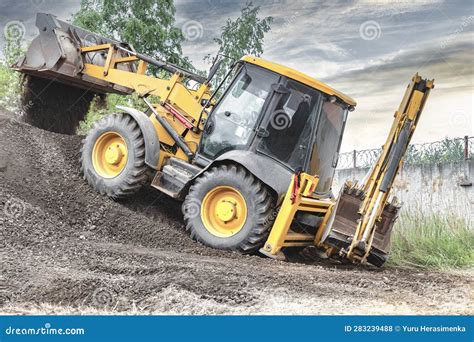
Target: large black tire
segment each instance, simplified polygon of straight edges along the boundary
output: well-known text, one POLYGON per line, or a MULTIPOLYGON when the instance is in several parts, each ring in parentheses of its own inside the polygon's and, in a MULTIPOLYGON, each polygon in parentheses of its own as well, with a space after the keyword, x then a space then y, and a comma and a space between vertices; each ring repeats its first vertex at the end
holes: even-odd
POLYGON ((83 146, 81 150, 81 169, 84 179, 96 190, 101 194, 116 199, 124 198, 137 192, 148 181, 148 167, 145 163, 145 147, 142 133, 136 121, 129 114, 113 114, 105 117, 94 123, 93 127, 83 141, 83 146), (103 134, 108 132, 114 132, 120 134, 125 141, 128 150, 128 154, 126 163, 120 174, 112 178, 106 178, 100 175, 95 168, 92 159, 92 155, 95 143, 103 134))
POLYGON ((265 243, 274 220, 274 200, 266 186, 241 166, 231 165, 222 165, 205 172, 191 187, 182 207, 187 231, 194 240, 214 248, 228 250, 234 250, 244 254, 252 254, 259 250, 265 243), (217 187, 230 187, 238 190, 244 199, 248 209, 246 219, 242 228, 234 235, 227 237, 216 236, 206 228, 202 218, 201 207, 206 194, 217 187))

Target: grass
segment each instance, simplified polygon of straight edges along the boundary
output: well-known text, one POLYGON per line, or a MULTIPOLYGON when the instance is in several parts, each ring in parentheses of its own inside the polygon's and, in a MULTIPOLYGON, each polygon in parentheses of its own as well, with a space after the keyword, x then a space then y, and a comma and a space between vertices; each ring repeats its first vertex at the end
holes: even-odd
POLYGON ((388 264, 400 266, 412 266, 424 268, 446 269, 463 268, 470 268, 474 267, 474 230, 470 221, 453 215, 447 214, 431 213, 427 214, 417 210, 403 212, 395 226, 392 238, 392 248, 388 264))
MULTIPOLYGON (((84 135, 88 133, 94 122, 98 120, 104 116, 109 114, 121 112, 116 106, 120 105, 137 109, 141 111, 145 112, 147 108, 144 102, 140 99, 136 93, 130 95, 108 94, 104 100, 102 100, 97 97, 92 101, 89 109, 83 121, 81 121, 77 130, 77 134, 84 135)), ((148 100, 155 99, 153 96, 148 100)))
POLYGON ((7 66, 4 63, 0 62, 0 106, 1 106, 11 111, 17 111, 20 107, 20 74, 12 70, 7 66))

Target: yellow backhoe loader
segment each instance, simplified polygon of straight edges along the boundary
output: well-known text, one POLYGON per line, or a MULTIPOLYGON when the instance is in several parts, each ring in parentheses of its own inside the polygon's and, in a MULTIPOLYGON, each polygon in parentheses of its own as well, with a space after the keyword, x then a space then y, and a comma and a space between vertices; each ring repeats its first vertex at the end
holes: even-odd
POLYGON ((368 262, 380 267, 386 261, 390 246, 390 234, 399 211, 399 204, 390 200, 390 190, 433 83, 415 74, 409 85, 399 108, 395 113, 393 125, 381 154, 364 181, 360 185, 347 182, 338 197, 333 196, 331 187, 348 113, 354 110, 356 102, 348 96, 303 73, 256 57, 246 56, 235 62, 223 81, 211 89, 211 83, 220 63, 216 61, 207 78, 166 62, 138 53, 130 45, 102 37, 59 20, 50 14, 38 14, 36 23, 40 32, 24 56, 13 67, 20 72, 98 93, 138 94, 148 108, 146 112, 118 105, 118 113, 106 116, 96 122, 84 140, 81 159, 83 176, 91 186, 102 194, 116 199, 131 195, 147 184, 172 197, 184 201, 182 206, 186 228, 192 238, 211 247, 249 253, 259 252, 279 259, 292 250, 313 246, 326 255, 354 262, 368 262), (158 75, 150 73, 149 66, 163 70, 158 75))

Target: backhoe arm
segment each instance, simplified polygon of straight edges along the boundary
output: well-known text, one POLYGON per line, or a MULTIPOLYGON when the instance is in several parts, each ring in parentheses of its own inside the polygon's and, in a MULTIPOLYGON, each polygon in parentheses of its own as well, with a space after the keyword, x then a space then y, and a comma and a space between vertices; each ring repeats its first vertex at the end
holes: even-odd
POLYGON ((338 213, 342 218, 347 217, 349 211, 354 211, 355 204, 360 203, 357 213, 360 217, 349 246, 342 251, 348 259, 364 261, 373 252, 384 260, 389 248, 391 230, 398 213, 397 202, 389 203, 390 192, 395 178, 401 166, 411 138, 416 128, 421 114, 431 89, 434 87, 434 80, 422 79, 417 73, 412 79, 406 90, 405 94, 398 109, 395 113, 392 126, 386 141, 376 162, 360 185, 346 184, 339 200, 337 213, 333 230, 345 232, 350 231, 347 226, 343 227, 345 221, 338 218, 338 213))

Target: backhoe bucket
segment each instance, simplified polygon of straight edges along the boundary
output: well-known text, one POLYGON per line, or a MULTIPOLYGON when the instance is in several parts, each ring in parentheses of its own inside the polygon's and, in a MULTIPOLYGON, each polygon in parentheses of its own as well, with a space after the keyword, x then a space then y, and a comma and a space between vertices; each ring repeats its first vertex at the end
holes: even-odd
MULTIPOLYGON (((99 52, 92 52, 82 55, 80 49, 81 47, 111 43, 132 49, 127 45, 101 36, 59 20, 50 14, 38 13, 36 19, 36 24, 40 33, 32 42, 25 55, 14 64, 12 68, 23 73, 64 83, 98 93, 113 93, 128 94, 132 91, 128 88, 112 84, 80 73, 84 67, 84 63, 88 63, 103 66, 105 62, 105 56, 99 52)), ((125 70, 134 71, 132 63, 124 63, 119 66, 125 70)))
MULTIPOLYGON (((333 223, 328 233, 326 234, 324 243, 339 250, 347 251, 356 233, 359 222, 361 218, 359 211, 365 195, 359 190, 355 190, 345 186, 340 196, 336 205, 337 206, 333 223)), ((387 259, 390 249, 390 240, 393 226, 397 218, 400 207, 387 203, 382 213, 380 221, 376 223, 376 227, 371 248, 367 257, 367 261, 372 264, 379 267, 383 265, 387 259)))

